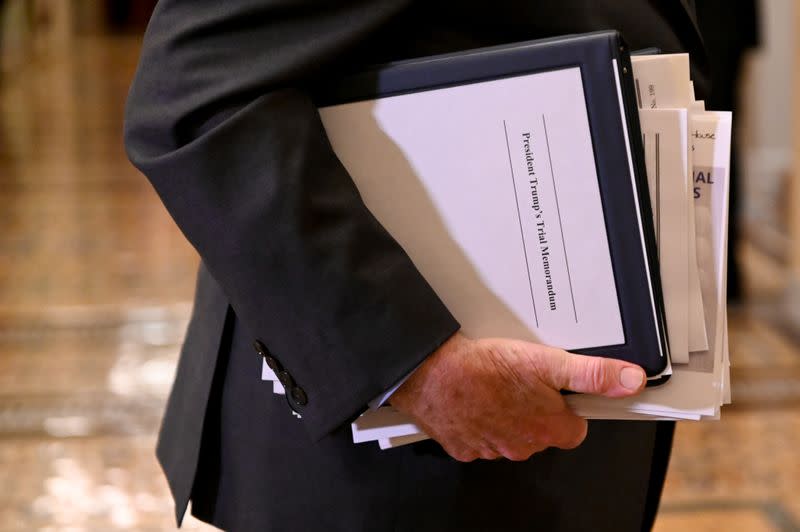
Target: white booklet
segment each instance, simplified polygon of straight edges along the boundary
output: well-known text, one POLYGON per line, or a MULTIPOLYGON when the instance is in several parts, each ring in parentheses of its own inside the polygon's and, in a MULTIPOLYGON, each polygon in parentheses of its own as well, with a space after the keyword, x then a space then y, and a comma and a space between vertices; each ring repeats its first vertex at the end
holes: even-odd
POLYGON ((621 344, 625 341, 600 192, 580 69, 571 68, 322 108, 320 114, 337 155, 355 181, 366 205, 402 246, 470 337, 503 336, 538 342, 569 349, 621 344))

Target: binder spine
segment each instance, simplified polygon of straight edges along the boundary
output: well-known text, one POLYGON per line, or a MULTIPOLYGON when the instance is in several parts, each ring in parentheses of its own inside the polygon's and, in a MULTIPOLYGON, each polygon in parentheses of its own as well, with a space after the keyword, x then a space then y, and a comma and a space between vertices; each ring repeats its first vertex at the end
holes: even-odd
MULTIPOLYGON (((613 46, 612 54, 616 60, 624 107, 623 114, 628 129, 634 175, 637 183, 636 189, 644 230, 645 252, 650 270, 656 309, 656 318, 659 322, 657 325, 660 332, 659 337, 662 351, 669 360, 669 339, 660 270, 652 207, 650 199, 640 124, 638 117, 638 107, 633 77, 633 70, 630 51, 621 36, 618 36, 613 46)), ((668 380, 669 375, 665 375, 658 379, 649 381, 648 385, 660 384, 668 380)))

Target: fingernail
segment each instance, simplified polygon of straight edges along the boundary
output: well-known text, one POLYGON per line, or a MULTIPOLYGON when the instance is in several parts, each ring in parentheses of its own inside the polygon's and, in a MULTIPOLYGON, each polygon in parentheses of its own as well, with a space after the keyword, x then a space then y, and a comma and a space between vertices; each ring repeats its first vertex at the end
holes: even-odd
POLYGON ((632 367, 624 367, 620 374, 620 381, 623 386, 624 387, 629 390, 638 390, 642 385, 645 378, 645 374, 641 369, 632 367))

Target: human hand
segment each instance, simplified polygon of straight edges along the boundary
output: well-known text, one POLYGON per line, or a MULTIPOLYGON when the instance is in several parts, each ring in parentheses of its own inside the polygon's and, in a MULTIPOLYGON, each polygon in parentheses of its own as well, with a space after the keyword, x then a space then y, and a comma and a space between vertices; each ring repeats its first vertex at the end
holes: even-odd
POLYGON ((426 433, 442 445, 446 452, 459 461, 505 457, 512 460, 525 460, 535 453, 552 446, 567 449, 576 447, 586 438, 587 422, 570 410, 558 390, 566 390, 609 397, 625 397, 640 393, 646 382, 645 372, 638 366, 619 360, 570 354, 563 350, 527 342, 500 338, 471 340, 458 332, 422 363, 389 400, 394 407, 411 416, 426 433))

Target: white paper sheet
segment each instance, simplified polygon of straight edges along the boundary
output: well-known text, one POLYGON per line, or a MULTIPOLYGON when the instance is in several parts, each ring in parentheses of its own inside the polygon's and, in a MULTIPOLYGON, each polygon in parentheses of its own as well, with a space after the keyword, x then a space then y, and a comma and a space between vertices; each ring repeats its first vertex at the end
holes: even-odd
POLYGON ((692 84, 690 78, 690 63, 688 54, 664 54, 636 56, 631 57, 638 104, 641 109, 656 109, 679 108, 688 109, 694 100, 692 84))
POLYGON ((670 345, 671 363, 689 363, 688 318, 686 310, 689 304, 689 265, 687 259, 689 248, 688 206, 686 199, 690 190, 690 178, 687 172, 688 136, 688 115, 685 109, 644 109, 639 113, 652 207, 658 245, 660 267, 670 345))
POLYGON ((731 380, 730 372, 731 368, 729 350, 728 327, 728 319, 727 308, 725 314, 724 334, 723 338, 724 360, 723 387, 723 396, 722 403, 726 405, 732 403, 731 380))
POLYGON ((429 438, 423 434, 415 434, 417 435, 412 435, 390 438, 378 439, 379 445, 382 450, 398 447, 427 439, 429 438))
MULTIPOLYGON (((689 352, 707 350, 709 346, 705 320, 697 256, 696 225, 696 219, 695 206, 692 182, 687 199, 688 203, 689 250, 688 258, 689 266, 689 303, 687 315, 689 320, 689 352)), ((688 160, 689 166, 687 170, 690 176, 690 181, 693 174, 693 162, 694 156, 691 148, 688 153, 688 160)), ((687 139, 687 144, 692 145, 687 139)))
POLYGON ((408 417, 391 407, 382 407, 376 410, 368 412, 369 415, 363 415, 351 424, 354 443, 359 443, 376 440, 393 438, 423 433, 417 425, 410 421, 408 417))
MULTIPOLYGON (((688 54, 660 54, 649 56, 635 56, 631 58, 638 103, 641 109, 696 109, 693 85, 690 79, 690 63, 688 54)), ((703 315, 703 303, 700 288, 696 253, 694 208, 691 194, 687 194, 686 202, 689 207, 689 254, 687 258, 689 265, 689 303, 687 308, 689 320, 689 351, 708 350, 708 342, 703 315)), ((687 164, 687 173, 691 176, 692 166, 690 152, 687 164)))

